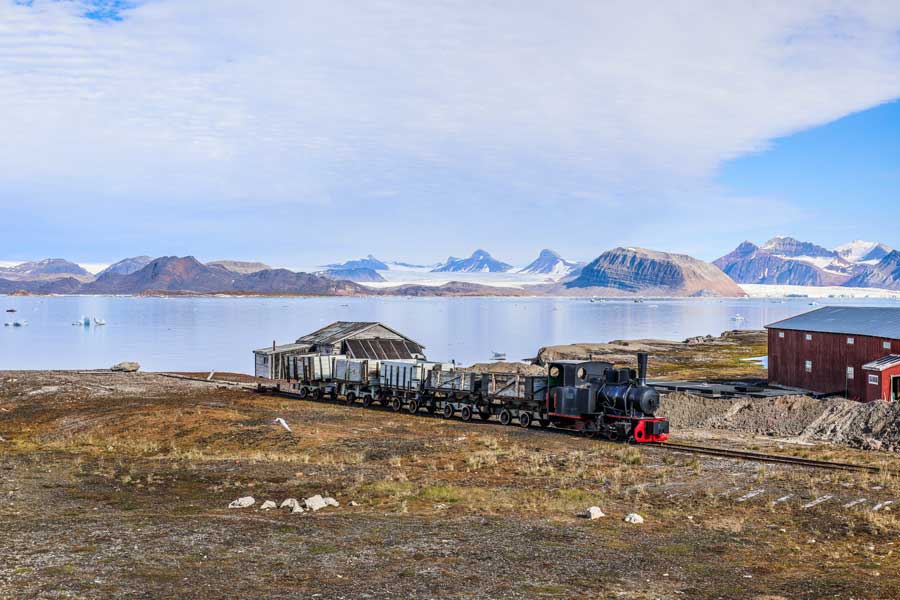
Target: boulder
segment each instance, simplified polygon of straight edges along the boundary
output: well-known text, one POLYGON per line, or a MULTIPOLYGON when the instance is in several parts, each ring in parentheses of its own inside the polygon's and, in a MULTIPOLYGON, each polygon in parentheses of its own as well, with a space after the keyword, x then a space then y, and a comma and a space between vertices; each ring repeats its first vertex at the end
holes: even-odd
POLYGON ((277 504, 274 501, 268 500, 261 505, 260 509, 263 510, 269 510, 277 508, 277 504))
POLYGON ((305 508, 314 512, 329 506, 335 507, 339 507, 339 503, 334 498, 328 497, 322 497, 321 495, 317 494, 305 500, 305 508))
POLYGON ((285 500, 281 503, 280 508, 289 508, 292 513, 299 513, 304 511, 304 509, 296 498, 290 498, 285 500))
POLYGON ((626 523, 635 524, 640 524, 644 523, 644 518, 636 513, 629 513, 624 519, 626 523))
POLYGON ((592 506, 587 509, 583 512, 581 516, 590 520, 595 520, 606 516, 598 506, 592 506))
POLYGON ((234 509, 238 509, 247 508, 255 504, 255 500, 251 495, 246 497, 242 497, 235 500, 229 504, 228 508, 234 509))
POLYGON ((109 368, 111 371, 124 372, 135 372, 139 370, 140 366, 138 362, 134 362, 124 361, 126 362, 121 362, 109 368))

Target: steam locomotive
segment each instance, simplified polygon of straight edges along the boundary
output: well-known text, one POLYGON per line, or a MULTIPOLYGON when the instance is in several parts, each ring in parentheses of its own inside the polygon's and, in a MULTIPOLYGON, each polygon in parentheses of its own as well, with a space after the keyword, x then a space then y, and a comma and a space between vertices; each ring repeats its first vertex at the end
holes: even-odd
POLYGON ((533 424, 577 431, 589 436, 637 443, 660 442, 668 438, 669 424, 666 419, 654 416, 660 405, 659 392, 646 384, 648 355, 641 352, 638 356, 638 370, 615 367, 612 363, 600 361, 555 361, 548 364, 546 374, 538 376, 525 376, 512 373, 476 373, 449 363, 436 363, 419 360, 368 360, 318 354, 292 357, 288 389, 259 387, 261 391, 271 391, 303 398, 343 400, 347 404, 361 403, 365 408, 379 403, 397 412, 405 410, 413 415, 423 411, 449 419, 458 415, 465 422, 477 417, 486 421, 496 417, 502 425, 516 424, 527 428, 533 424))

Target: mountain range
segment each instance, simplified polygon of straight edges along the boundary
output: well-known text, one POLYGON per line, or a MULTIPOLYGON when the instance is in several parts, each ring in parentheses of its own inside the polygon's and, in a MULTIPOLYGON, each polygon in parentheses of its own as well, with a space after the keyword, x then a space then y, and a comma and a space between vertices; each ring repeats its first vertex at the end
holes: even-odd
POLYGON ((891 248, 881 243, 857 240, 830 250, 821 246, 789 237, 774 237, 760 247, 746 240, 730 253, 718 259, 713 263, 738 283, 778 285, 872 287, 899 289, 885 273, 890 273, 893 261, 891 248))
POLYGON ((255 262, 224 260, 203 263, 192 257, 130 257, 113 264, 94 276, 77 264, 57 257, 0 268, 0 293, 114 294, 199 293, 349 295, 519 295, 523 294, 686 296, 704 295, 743 296, 745 292, 737 284, 817 286, 841 286, 900 290, 900 253, 883 244, 858 240, 832 249, 789 237, 775 237, 760 246, 748 241, 711 264, 689 256, 633 247, 608 250, 586 265, 566 260, 553 250, 543 249, 534 261, 513 273, 546 276, 540 285, 523 278, 517 289, 509 286, 512 275, 504 276, 505 287, 494 286, 489 274, 510 273, 514 268, 480 249, 467 258, 452 258, 431 268, 431 273, 487 274, 476 281, 452 281, 439 287, 411 274, 407 284, 374 287, 363 284, 387 283, 381 272, 390 269, 389 264, 401 269, 425 270, 430 267, 404 263, 387 263, 370 255, 364 259, 348 261, 315 273, 300 273, 255 262))

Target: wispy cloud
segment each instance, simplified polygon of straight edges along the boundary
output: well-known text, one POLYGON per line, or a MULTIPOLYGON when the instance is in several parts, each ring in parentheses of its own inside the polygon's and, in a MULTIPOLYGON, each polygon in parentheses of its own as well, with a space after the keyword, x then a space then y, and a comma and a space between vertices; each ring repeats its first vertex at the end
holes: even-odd
MULTIPOLYGON (((368 213, 370 204, 393 208, 402 216, 441 206, 515 216, 525 230, 540 230, 547 207, 593 209, 579 233, 616 234, 599 212, 641 200, 648 215, 678 204, 683 219, 703 220, 727 201, 708 182, 723 161, 764 149, 773 139, 900 97, 900 4, 886 3, 761 2, 598 3, 594 2, 341 2, 202 0, 0 2, 0 167, 0 204, 26 196, 36 211, 109 210, 130 202, 140 206, 131 215, 162 209, 170 216, 258 207, 272 215, 293 215, 313 225, 326 223, 326 209, 368 213)), ((419 219, 420 241, 434 241, 441 223, 419 219)), ((137 235, 150 235, 126 219, 116 225, 137 235)), ((397 225, 392 214, 383 214, 382 229, 397 225)), ((292 229, 282 221, 271 226, 280 235, 292 229)), ((221 224, 233 231, 246 221, 221 224)), ((374 218, 390 209, 371 210, 374 218)))

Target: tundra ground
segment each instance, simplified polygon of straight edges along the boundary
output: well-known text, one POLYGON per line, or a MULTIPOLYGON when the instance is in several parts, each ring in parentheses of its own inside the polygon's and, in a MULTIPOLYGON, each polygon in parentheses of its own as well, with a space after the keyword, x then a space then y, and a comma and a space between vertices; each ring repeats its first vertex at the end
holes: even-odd
MULTIPOLYGON (((294 598, 654 598, 727 599, 822 598, 890 599, 900 597, 900 553, 895 506, 878 504, 900 499, 900 482, 894 475, 831 472, 708 458, 588 440, 567 433, 460 421, 256 395, 241 389, 147 374, 0 372, 0 598, 206 598, 237 597, 294 598), (319 494, 333 495, 342 506, 304 514, 257 510, 262 501, 319 494), (252 509, 227 509, 229 501, 251 494, 258 502, 252 509), (575 515, 595 504, 608 516, 591 522, 575 515), (635 511, 646 519, 642 526, 624 523, 624 516, 635 511), (274 422, 285 418, 293 434, 274 422)), ((803 445, 804 455, 872 461, 897 467, 896 455, 803 445)))

